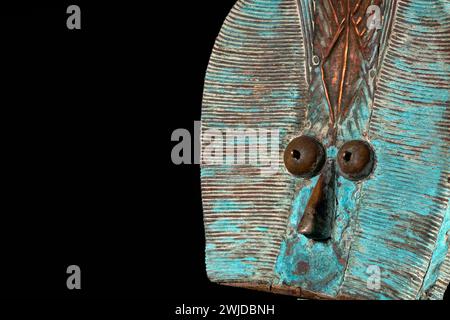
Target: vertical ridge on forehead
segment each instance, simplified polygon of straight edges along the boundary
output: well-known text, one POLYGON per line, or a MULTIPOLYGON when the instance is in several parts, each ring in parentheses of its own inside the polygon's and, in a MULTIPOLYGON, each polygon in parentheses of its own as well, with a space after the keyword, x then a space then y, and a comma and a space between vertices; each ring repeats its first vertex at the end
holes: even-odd
MULTIPOLYGON (((281 150, 287 145, 289 137, 297 132, 304 119, 304 105, 307 87, 305 76, 303 39, 296 0, 238 0, 226 20, 216 41, 206 75, 202 111, 202 146, 203 150, 217 130, 225 134, 227 129, 269 129, 280 130, 281 150)), ((261 164, 236 166, 231 164, 211 165, 203 162, 201 169, 202 194, 206 240, 206 262, 208 277, 215 282, 235 282, 262 281, 270 285, 273 277, 273 268, 285 230, 293 192, 293 179, 280 167, 275 174, 268 176, 261 175, 261 164)))
POLYGON ((427 295, 426 288, 432 288, 435 282, 440 283, 446 279, 448 285, 449 263, 443 261, 444 254, 433 254, 437 251, 448 252, 448 225, 443 222, 448 219, 449 185, 448 179, 449 175, 450 97, 450 19, 448 2, 436 0, 399 0, 392 32, 389 40, 376 86, 375 98, 369 134, 377 155, 377 166, 373 178, 365 182, 358 219, 359 230, 355 235, 347 271, 341 292, 345 294, 380 299, 442 298, 443 290, 432 290, 433 294, 427 295), (373 264, 381 268, 381 290, 370 290, 367 285, 367 268, 373 264))

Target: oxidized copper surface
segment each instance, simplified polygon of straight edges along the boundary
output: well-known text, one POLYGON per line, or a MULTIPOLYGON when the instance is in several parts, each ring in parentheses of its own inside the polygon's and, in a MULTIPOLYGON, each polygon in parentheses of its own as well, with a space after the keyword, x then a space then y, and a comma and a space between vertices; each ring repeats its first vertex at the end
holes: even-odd
POLYGON ((209 279, 217 283, 316 299, 441 299, 450 279, 449 228, 450 160, 450 14, 448 0, 238 0, 226 20, 214 46, 205 80, 202 116, 202 153, 219 155, 214 163, 203 157, 201 173, 206 245, 206 268, 209 279), (235 162, 229 151, 247 153, 235 162), (269 144, 266 152, 259 147, 269 144), (216 136, 223 133, 223 140, 216 136))

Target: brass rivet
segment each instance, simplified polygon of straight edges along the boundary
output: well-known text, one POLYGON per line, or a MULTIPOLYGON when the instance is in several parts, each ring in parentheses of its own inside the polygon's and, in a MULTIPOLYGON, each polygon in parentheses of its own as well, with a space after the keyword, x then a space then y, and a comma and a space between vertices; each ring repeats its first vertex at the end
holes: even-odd
POLYGON ((312 58, 312 61, 313 65, 317 65, 316 66, 320 64, 320 58, 316 55, 315 54, 312 58))

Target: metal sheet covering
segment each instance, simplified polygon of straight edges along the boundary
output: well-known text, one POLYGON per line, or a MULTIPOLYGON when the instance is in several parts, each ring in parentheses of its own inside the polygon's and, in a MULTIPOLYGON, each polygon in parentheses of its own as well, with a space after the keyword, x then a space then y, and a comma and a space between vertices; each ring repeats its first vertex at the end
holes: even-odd
POLYGON ((312 61, 319 46, 331 39, 318 41, 318 20, 332 11, 335 0, 314 1, 302 0, 238 0, 225 22, 215 44, 206 76, 202 114, 202 152, 210 145, 213 138, 224 133, 225 150, 247 143, 249 151, 259 140, 227 140, 226 129, 240 129, 258 134, 272 129, 278 130, 280 137, 278 159, 282 159, 284 149, 293 137, 306 133, 321 139, 331 160, 336 156, 337 149, 347 140, 362 139, 370 142, 376 153, 376 168, 368 180, 356 182, 337 176, 335 223, 331 239, 327 242, 315 242, 297 233, 296 229, 307 201, 318 178, 304 179, 291 176, 281 164, 273 174, 261 174, 262 163, 273 159, 267 154, 259 154, 259 163, 235 165, 228 158, 221 164, 202 163, 201 174, 206 243, 206 265, 208 277, 215 282, 313 298, 418 299, 441 299, 450 279, 449 231, 450 227, 449 195, 450 191, 449 147, 450 135, 450 2, 445 0, 349 1, 352 12, 375 3, 382 7, 383 27, 377 36, 364 36, 371 51, 358 54, 348 63, 359 63, 362 67, 346 88, 357 100, 344 91, 330 89, 332 97, 327 103, 327 83, 334 83, 332 78, 320 81, 325 71, 312 61), (375 289, 368 286, 369 270, 372 265, 381 270, 380 287, 375 289), (339 95, 343 96, 343 108, 349 114, 341 120, 332 108, 340 109, 339 95), (329 139, 331 123, 336 139, 329 139))

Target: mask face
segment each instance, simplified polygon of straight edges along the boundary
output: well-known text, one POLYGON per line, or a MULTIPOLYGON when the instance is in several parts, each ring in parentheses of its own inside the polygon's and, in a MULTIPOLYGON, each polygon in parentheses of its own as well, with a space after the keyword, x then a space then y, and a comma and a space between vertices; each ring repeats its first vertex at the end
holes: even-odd
POLYGON ((202 114, 202 192, 206 240, 206 264, 208 276, 213 282, 311 298, 370 299, 441 299, 450 279, 449 231, 450 225, 449 197, 450 175, 449 161, 450 113, 450 51, 448 44, 450 7, 445 0, 316 0, 239 0, 227 18, 217 39, 206 75, 202 114))

